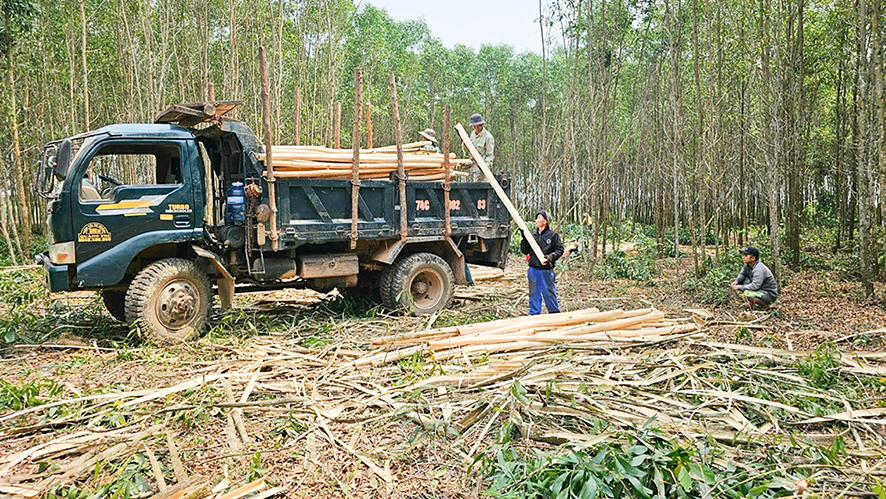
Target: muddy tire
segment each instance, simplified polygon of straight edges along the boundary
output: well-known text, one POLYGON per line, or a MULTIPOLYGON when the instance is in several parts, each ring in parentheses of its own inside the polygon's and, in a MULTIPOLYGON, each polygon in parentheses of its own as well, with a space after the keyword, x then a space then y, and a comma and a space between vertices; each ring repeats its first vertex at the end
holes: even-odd
POLYGON ((381 285, 382 302, 387 307, 395 310, 402 309, 415 316, 434 313, 448 306, 454 293, 454 275, 448 263, 439 256, 429 253, 417 253, 403 258, 383 273, 381 285))
POLYGON ((125 310, 127 322, 138 324, 142 331, 151 338, 163 342, 184 341, 200 333, 206 324, 212 298, 210 282, 205 273, 192 261, 176 258, 170 258, 155 262, 141 270, 132 282, 126 295, 125 310))
POLYGON ((101 293, 103 303, 106 309, 113 318, 121 322, 126 322, 125 305, 126 295, 126 291, 116 290, 103 290, 101 293))

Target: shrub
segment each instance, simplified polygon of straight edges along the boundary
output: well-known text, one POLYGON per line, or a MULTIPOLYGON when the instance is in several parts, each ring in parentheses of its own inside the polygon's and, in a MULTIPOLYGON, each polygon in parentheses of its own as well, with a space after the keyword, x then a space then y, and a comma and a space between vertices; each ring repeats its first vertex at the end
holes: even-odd
POLYGON ((655 265, 655 261, 647 255, 641 254, 634 256, 629 256, 623 251, 618 251, 607 253, 594 267, 594 275, 603 279, 628 279, 638 281, 647 281, 652 279, 657 273, 657 269, 655 265))
POLYGON ((527 455, 516 450, 509 442, 501 443, 493 448, 492 456, 487 457, 483 470, 491 483, 486 495, 503 498, 622 498, 627 497, 656 498, 748 497, 771 498, 791 495, 787 488, 796 477, 787 480, 771 477, 771 473, 760 473, 753 469, 739 469, 730 463, 723 467, 713 465, 719 454, 703 444, 696 446, 689 442, 677 442, 663 437, 657 430, 643 427, 642 431, 621 434, 624 444, 601 444, 594 447, 575 447, 562 454, 549 453, 534 449, 527 455))
POLYGON ((734 256, 727 254, 720 254, 713 258, 704 260, 701 277, 691 277, 685 281, 684 289, 694 295, 697 300, 703 303, 715 305, 725 305, 733 298, 734 294, 729 285, 738 273, 739 267, 734 256))

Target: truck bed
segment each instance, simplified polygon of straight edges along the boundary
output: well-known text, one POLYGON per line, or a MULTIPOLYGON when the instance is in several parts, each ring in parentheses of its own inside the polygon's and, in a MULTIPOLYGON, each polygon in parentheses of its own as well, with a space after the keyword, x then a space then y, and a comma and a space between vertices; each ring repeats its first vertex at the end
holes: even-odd
MULTIPOLYGON (((298 247, 307 244, 321 245, 349 240, 351 228, 351 182, 344 180, 278 178, 276 182, 278 206, 278 224, 282 243, 288 247, 298 247)), ((509 242, 511 217, 489 184, 484 182, 452 182, 450 192, 451 238, 461 247, 483 240, 481 251, 468 252, 466 256, 469 262, 497 266, 503 266, 509 242)), ((363 241, 400 239, 400 207, 397 180, 361 180, 359 195, 358 240, 363 241)), ((442 239, 445 233, 444 186, 442 182, 406 181, 407 201, 408 241, 442 239)), ((509 183, 506 176, 499 181, 509 191, 509 183)))

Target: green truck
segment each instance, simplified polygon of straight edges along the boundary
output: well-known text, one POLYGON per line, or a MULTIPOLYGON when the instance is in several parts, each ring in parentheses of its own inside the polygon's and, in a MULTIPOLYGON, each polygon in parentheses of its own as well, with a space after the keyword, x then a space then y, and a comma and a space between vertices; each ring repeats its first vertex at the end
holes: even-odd
MULTIPOLYGON (((99 290, 109 314, 122 322, 139 324, 144 332, 161 340, 187 339, 205 327, 215 292, 223 309, 231 306, 234 292, 300 287, 376 296, 385 306, 415 314, 433 313, 449 305, 456 283, 465 284, 465 262, 504 268, 510 243, 510 215, 489 183, 407 181, 403 203, 396 171, 387 179, 358 181, 304 178, 277 178, 269 185, 264 163, 258 159, 264 149, 246 124, 223 116, 241 103, 231 101, 172 105, 149 124, 118 124, 48 143, 41 154, 38 191, 47 202, 48 251, 38 256, 49 291, 99 290), (407 209, 406 234, 401 229, 400 209, 407 209), (351 208, 354 194, 359 203, 355 222, 351 208)), ((507 190, 510 180, 503 174, 496 179, 507 190)))

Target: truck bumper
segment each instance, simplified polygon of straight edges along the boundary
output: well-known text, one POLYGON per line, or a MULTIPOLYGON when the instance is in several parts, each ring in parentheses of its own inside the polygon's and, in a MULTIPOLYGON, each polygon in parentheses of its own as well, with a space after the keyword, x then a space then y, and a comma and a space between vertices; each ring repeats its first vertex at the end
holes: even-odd
POLYGON ((50 261, 48 253, 43 253, 36 256, 37 263, 41 265, 45 283, 50 292, 65 291, 70 290, 71 276, 69 269, 69 265, 55 265, 50 261))

